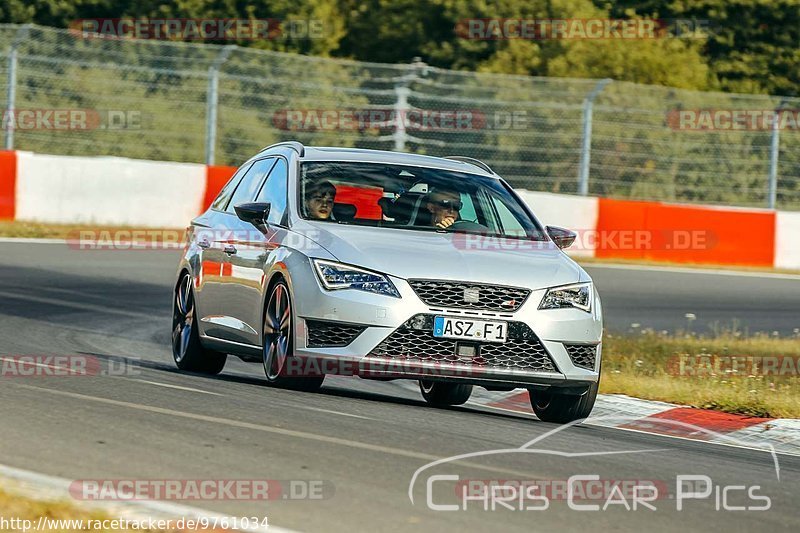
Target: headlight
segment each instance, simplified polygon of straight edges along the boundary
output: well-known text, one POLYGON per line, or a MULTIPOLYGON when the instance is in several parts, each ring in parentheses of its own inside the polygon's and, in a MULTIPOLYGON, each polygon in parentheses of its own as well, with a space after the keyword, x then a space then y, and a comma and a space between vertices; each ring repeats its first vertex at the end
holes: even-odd
POLYGON ((388 278, 381 274, 351 266, 320 259, 312 259, 315 269, 324 288, 328 290, 349 289, 355 289, 400 298, 400 294, 388 278))
POLYGON ((547 291, 538 309, 553 309, 574 307, 587 312, 591 310, 594 290, 591 282, 577 284, 552 288, 547 291))

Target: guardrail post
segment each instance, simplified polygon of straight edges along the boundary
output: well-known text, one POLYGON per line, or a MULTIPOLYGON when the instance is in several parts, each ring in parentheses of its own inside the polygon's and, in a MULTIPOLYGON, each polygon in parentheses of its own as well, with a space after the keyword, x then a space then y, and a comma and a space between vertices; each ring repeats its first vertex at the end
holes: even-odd
POLYGON ((217 123, 219 74, 220 69, 227 59, 232 51, 236 49, 236 45, 229 45, 222 48, 217 57, 209 68, 208 73, 207 105, 206 112, 206 132, 205 163, 208 165, 213 165, 215 160, 215 154, 217 123))
POLYGON ((580 158, 578 182, 578 190, 579 194, 585 196, 588 194, 589 179, 589 170, 591 151, 592 121, 593 115, 593 105, 594 101, 607 84, 611 83, 612 79, 603 79, 598 82, 593 89, 584 100, 583 105, 583 120, 582 143, 580 158))
POLYGON ((18 61, 18 47, 22 40, 26 38, 31 26, 29 23, 19 28, 10 48, 8 64, 7 87, 7 101, 5 117, 6 126, 6 130, 4 146, 5 150, 13 150, 14 144, 14 136, 16 121, 14 116, 15 110, 16 88, 18 61))

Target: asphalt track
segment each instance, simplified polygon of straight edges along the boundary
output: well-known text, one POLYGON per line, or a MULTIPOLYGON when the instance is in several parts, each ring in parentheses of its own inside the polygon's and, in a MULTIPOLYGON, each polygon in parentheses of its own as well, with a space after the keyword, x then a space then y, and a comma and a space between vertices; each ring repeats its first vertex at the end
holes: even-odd
MULTIPOLYGON (((800 518, 795 496, 800 493, 800 458, 778 455, 779 477, 772 457, 765 452, 593 426, 570 427, 538 442, 525 453, 503 453, 448 462, 423 471, 412 488, 414 503, 409 500, 409 485, 415 472, 433 460, 485 450, 514 449, 557 428, 530 417, 475 407, 436 409, 425 406, 418 394, 396 384, 345 378, 330 379, 320 393, 306 394, 265 387, 260 368, 231 358, 224 372, 215 378, 176 372, 169 353, 170 290, 173 283, 175 251, 76 251, 57 244, 1 243, 0 248, 0 353, 7 355, 87 354, 120 370, 126 363, 136 363, 120 375, 57 377, 0 377, 0 463, 70 479, 259 479, 324 481, 323 499, 258 501, 219 500, 190 503, 233 516, 268 516, 271 524, 302 531, 473 531, 676 530, 796 531, 800 518), (481 502, 469 502, 467 511, 433 511, 426 504, 426 481, 430 474, 457 475, 461 480, 512 479, 564 480, 574 475, 596 475, 605 480, 653 480, 662 490, 654 510, 613 505, 604 511, 576 511, 555 495, 545 510, 483 510, 481 502), (770 499, 770 510, 721 510, 723 486, 747 486, 770 499), (677 475, 708 475, 716 487, 709 499, 688 501, 678 513, 675 489, 677 475)), ((684 312, 696 313, 695 329, 703 321, 739 319, 753 330, 791 332, 797 321, 798 281, 793 279, 592 267, 611 329, 626 329, 633 323, 664 329, 684 326, 684 312)), ((437 480, 431 493, 435 504, 459 504, 452 482, 437 480)), ((726 503, 737 506, 764 505, 734 489, 726 503)))

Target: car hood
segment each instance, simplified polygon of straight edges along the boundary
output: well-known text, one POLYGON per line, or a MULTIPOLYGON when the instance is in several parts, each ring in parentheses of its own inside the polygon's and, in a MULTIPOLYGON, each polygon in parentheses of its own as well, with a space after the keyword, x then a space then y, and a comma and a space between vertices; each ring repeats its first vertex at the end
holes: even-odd
POLYGON ((414 278, 456 280, 525 287, 532 290, 590 280, 586 273, 551 242, 536 242, 511 239, 498 239, 469 234, 368 227, 305 221, 308 226, 304 233, 330 252, 338 261, 406 279, 414 278))

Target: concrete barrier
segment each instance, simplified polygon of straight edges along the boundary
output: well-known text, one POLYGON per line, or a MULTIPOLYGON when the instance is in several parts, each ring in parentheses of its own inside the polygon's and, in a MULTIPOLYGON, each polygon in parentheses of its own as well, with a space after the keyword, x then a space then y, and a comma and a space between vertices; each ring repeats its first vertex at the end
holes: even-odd
MULTIPOLYGON (((565 227, 579 233, 574 246, 567 250, 572 255, 612 259, 637 259, 683 263, 755 266, 800 269, 800 213, 752 209, 629 201, 518 190, 519 194, 543 224, 565 227)), ((185 227, 189 221, 207 208, 236 169, 228 166, 207 166, 199 164, 135 160, 126 158, 62 156, 7 151, 0 153, 0 219, 66 224, 122 225, 141 227, 185 227)))
POLYGON ((203 164, 147 161, 113 157, 83 157, 46 155, 27 152, 17 152, 15 219, 48 223, 114 225, 146 227, 185 227, 190 219, 199 213, 202 205, 206 170, 203 164))

